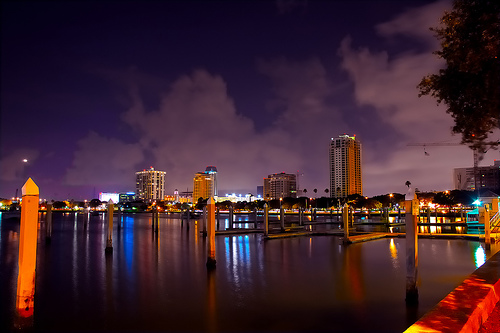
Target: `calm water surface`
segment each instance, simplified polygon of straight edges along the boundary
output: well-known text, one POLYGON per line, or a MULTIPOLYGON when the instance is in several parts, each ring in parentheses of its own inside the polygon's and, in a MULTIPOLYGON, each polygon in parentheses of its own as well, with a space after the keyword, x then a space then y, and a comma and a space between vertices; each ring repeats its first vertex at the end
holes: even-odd
MULTIPOLYGON (((408 309, 405 304, 405 238, 384 239, 346 246, 334 235, 279 239, 264 241, 261 234, 216 236, 216 270, 206 271, 206 242, 200 233, 199 223, 191 220, 190 225, 173 216, 161 215, 159 234, 152 233, 150 214, 121 215, 121 226, 118 230, 118 217, 115 218, 112 255, 105 255, 107 222, 104 216, 91 216, 88 224, 84 215, 54 213, 52 243, 45 244, 45 217, 40 215, 34 319, 34 331, 319 331, 342 332, 401 332, 435 305, 498 249, 494 247, 491 252, 485 252, 481 243, 463 240, 419 239, 419 306, 408 309)), ((0 225, 0 331, 9 330, 13 324, 18 268, 19 222, 3 216, 0 225)), ((338 226, 323 225, 316 228, 338 228, 338 226)))

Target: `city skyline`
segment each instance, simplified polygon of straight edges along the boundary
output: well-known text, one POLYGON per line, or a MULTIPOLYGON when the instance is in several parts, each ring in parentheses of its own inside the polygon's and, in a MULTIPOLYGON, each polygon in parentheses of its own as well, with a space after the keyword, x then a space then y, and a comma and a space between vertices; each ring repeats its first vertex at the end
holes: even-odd
MULTIPOLYGON (((405 193, 407 180, 422 191, 453 189, 453 169, 472 167, 472 152, 468 147, 408 146, 413 143, 459 142, 461 137, 451 135, 452 118, 430 96, 418 97, 417 85, 423 76, 437 71, 444 63, 431 53, 438 49, 438 42, 428 27, 437 25, 445 10, 451 9, 451 1, 416 0, 412 1, 208 1, 190 1, 60 2, 5 1, 1 3, 1 114, 0 197, 11 198, 30 176, 39 185, 41 196, 53 199, 87 199, 100 192, 126 192, 135 189, 134 172, 152 167, 166 171, 166 193, 193 187, 193 174, 206 165, 218 166, 218 192, 252 193, 264 176, 272 172, 299 173, 301 188, 324 190, 329 187, 329 140, 343 134, 356 135, 363 144, 363 194, 369 196, 393 192, 405 193)), ((491 165, 500 152, 490 150, 480 165, 491 165)), ((498 140, 497 132, 490 139, 498 140)))

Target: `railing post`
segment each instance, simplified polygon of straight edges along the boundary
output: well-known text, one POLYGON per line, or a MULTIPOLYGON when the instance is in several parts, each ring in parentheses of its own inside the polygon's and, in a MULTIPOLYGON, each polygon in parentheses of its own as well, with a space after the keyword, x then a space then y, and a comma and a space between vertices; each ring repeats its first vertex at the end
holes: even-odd
POLYGON ((419 208, 419 201, 414 193, 414 198, 410 200, 405 201, 406 214, 405 218, 406 228, 406 304, 414 304, 418 303, 418 290, 417 286, 418 268, 418 236, 417 231, 419 208))
POLYGON ((21 216, 20 225, 19 252, 18 260, 19 268, 17 287, 17 292, 16 305, 18 320, 16 320, 15 326, 20 329, 32 326, 33 322, 36 264, 36 260, 38 227, 39 188, 30 177, 22 188, 21 216))

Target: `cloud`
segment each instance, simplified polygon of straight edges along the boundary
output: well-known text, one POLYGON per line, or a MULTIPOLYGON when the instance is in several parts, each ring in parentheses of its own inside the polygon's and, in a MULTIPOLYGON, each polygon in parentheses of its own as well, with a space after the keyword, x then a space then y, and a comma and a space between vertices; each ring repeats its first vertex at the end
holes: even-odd
POLYGON ((422 190, 438 190, 452 188, 452 172, 454 167, 472 166, 472 153, 467 147, 427 147, 428 151, 432 151, 429 156, 423 155, 423 147, 408 147, 407 143, 426 142, 459 142, 460 138, 452 135, 451 130, 453 119, 445 111, 445 105, 437 106, 436 101, 429 97, 418 98, 417 85, 425 75, 436 72, 444 65, 433 53, 436 44, 435 39, 429 30, 429 26, 436 26, 445 9, 450 7, 447 0, 409 10, 390 21, 376 25, 376 31, 384 38, 403 36, 407 43, 412 40, 426 46, 419 49, 414 47, 397 53, 388 50, 374 51, 364 46, 355 48, 350 37, 343 38, 339 48, 339 54, 341 58, 341 68, 347 72, 354 86, 354 94, 356 105, 368 107, 365 112, 373 112, 388 125, 399 133, 399 142, 386 142, 386 150, 391 152, 382 159, 370 149, 370 142, 364 142, 364 165, 363 174, 365 191, 371 194, 375 189, 402 190, 407 177, 411 177, 410 181, 422 190))
POLYGON ((150 153, 156 167, 167 172, 167 187, 173 189, 187 184, 191 190, 195 172, 203 171, 207 165, 216 165, 219 171, 219 189, 244 189, 255 192, 256 185, 261 185, 263 177, 298 164, 300 160, 300 156, 289 143, 290 134, 279 130, 256 132, 253 121, 249 118, 237 112, 233 101, 228 94, 226 83, 221 77, 200 69, 195 71, 190 75, 183 75, 173 82, 168 90, 163 96, 157 110, 147 110, 142 102, 138 89, 133 88, 131 92, 134 102, 131 108, 121 118, 134 129, 139 137, 141 146, 150 153))
POLYGON ((379 24, 375 27, 377 33, 384 37, 388 38, 396 36, 406 36, 412 38, 416 38, 426 42, 426 45, 431 48, 436 48, 439 44, 436 38, 428 38, 432 33, 428 28, 438 26, 440 23, 440 19, 445 10, 449 10, 451 7, 451 1, 447 0, 442 0, 427 5, 416 8, 411 8, 394 19, 390 21, 379 24))
POLYGON ((65 177, 65 185, 80 186, 98 185, 107 188, 117 188, 125 190, 124 185, 132 183, 135 173, 140 162, 144 161, 144 154, 139 144, 128 144, 114 138, 106 138, 94 132, 90 132, 89 134, 78 142, 78 148, 74 155, 72 166, 67 171, 65 177))
POLYGON ((39 155, 39 151, 33 149, 25 148, 13 150, 10 154, 6 156, 2 156, 0 160, 0 180, 8 182, 18 182, 25 181, 27 177, 27 171, 34 162, 38 159, 39 155), (26 158, 27 162, 22 161, 26 158))
POLYGON ((290 13, 297 9, 301 9, 303 10, 308 7, 307 6, 307 0, 276 0, 276 7, 278 11, 278 14, 282 15, 285 14, 290 13))

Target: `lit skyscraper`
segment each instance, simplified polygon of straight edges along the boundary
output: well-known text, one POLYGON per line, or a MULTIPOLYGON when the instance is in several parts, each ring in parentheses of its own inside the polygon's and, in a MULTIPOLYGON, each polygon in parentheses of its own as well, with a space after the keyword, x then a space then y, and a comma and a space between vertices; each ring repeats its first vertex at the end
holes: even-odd
POLYGON ((214 200, 217 195, 217 181, 216 177, 217 173, 217 168, 214 166, 208 166, 204 172, 200 172, 196 173, 193 182, 193 202, 197 203, 200 197, 205 200, 210 197, 214 197, 214 200))
POLYGON ((361 143, 355 136, 351 137, 347 135, 342 135, 337 138, 331 138, 329 154, 330 166, 330 197, 345 197, 351 194, 362 194, 361 152, 361 143))
POLYGON ((165 193, 165 178, 166 172, 160 171, 156 171, 152 166, 149 170, 145 170, 136 172, 136 196, 140 199, 148 201, 163 200, 165 193))
POLYGON ((281 173, 272 174, 265 178, 264 179, 263 191, 264 193, 264 199, 267 200, 283 198, 287 197, 291 197, 295 198, 297 193, 296 192, 296 174, 287 174, 283 172, 281 173))

